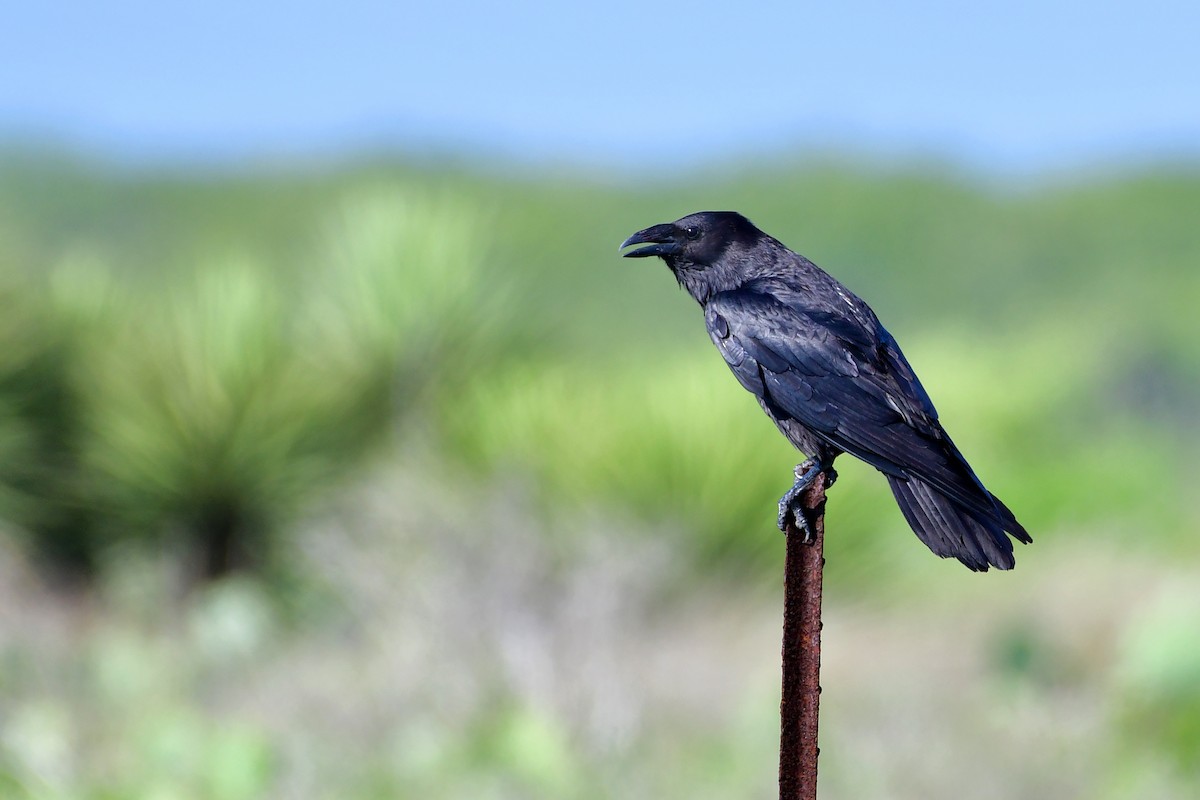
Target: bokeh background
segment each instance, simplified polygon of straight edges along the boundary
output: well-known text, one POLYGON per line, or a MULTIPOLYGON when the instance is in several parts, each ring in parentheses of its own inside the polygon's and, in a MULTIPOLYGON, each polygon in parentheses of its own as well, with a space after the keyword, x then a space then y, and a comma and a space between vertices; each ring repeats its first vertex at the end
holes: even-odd
POLYGON ((0 39, 0 797, 54 799, 771 797, 775 790, 783 542, 773 520, 797 458, 713 353, 697 310, 659 263, 620 261, 615 246, 632 231, 704 208, 735 208, 839 277, 875 306, 922 376, 958 444, 1034 535, 1013 573, 977 575, 934 557, 911 535, 878 474, 847 460, 828 509, 821 789, 826 798, 1195 797, 1200 790, 1200 326, 1200 75, 1194 3, 836 4, 611 3, 573 8, 554 4, 216 3, 177 6, 130 0, 101 4, 28 4, 8 10, 0 39))

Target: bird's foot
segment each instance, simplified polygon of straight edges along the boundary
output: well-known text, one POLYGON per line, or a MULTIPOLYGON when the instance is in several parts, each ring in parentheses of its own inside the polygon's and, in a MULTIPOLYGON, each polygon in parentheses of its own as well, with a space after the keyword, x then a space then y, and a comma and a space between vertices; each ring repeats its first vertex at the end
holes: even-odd
POLYGON ((804 508, 800 502, 800 497, 822 471, 826 474, 826 487, 830 486, 837 480, 837 472, 830 466, 825 466, 813 459, 796 466, 794 472, 796 479, 794 484, 779 501, 778 528, 786 533, 790 522, 794 522, 795 527, 803 531, 803 543, 808 544, 815 542, 815 531, 804 508))

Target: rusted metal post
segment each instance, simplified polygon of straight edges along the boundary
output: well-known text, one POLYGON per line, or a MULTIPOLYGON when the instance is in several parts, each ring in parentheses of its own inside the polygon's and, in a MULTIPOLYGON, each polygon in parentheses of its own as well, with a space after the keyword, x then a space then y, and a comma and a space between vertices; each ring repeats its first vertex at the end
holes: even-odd
POLYGON ((779 784, 781 800, 815 800, 817 783, 820 650, 823 565, 824 513, 828 476, 821 472, 800 497, 811 523, 814 535, 812 543, 804 543, 804 533, 790 524, 786 536, 785 599, 782 663, 781 736, 779 784))

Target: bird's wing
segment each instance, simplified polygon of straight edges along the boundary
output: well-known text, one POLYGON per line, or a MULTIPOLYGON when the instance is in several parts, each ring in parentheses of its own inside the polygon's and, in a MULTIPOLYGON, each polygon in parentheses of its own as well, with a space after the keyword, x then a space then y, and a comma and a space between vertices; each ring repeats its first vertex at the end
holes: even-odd
POLYGON ((768 293, 742 289, 715 295, 705 306, 706 325, 713 341, 740 382, 772 408, 799 422, 822 440, 869 463, 884 472, 901 478, 918 477, 972 508, 991 514, 991 499, 938 423, 935 409, 894 340, 870 313, 874 331, 857 319, 823 309, 808 309, 785 303, 768 293))

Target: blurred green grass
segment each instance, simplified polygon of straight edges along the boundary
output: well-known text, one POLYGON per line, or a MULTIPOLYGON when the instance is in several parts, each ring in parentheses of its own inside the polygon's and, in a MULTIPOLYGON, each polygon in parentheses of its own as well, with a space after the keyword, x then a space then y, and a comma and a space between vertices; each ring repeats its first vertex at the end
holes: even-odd
MULTIPOLYGON (((497 536, 478 486, 521 486, 551 553, 587 518, 627 519, 610 532, 636 550, 648 536, 666 536, 683 568, 663 580, 756 586, 777 576, 781 552, 772 513, 797 458, 712 352, 696 308, 660 265, 621 261, 615 247, 630 231, 702 208, 735 208, 842 279, 876 307, 929 387, 946 425, 989 486, 1016 510, 1037 541, 1018 553, 1019 570, 1077 539, 1165 564, 1196 559, 1200 516, 1190 488, 1200 476, 1200 348, 1192 306, 1200 295, 1200 173, 1187 169, 1150 170, 1022 187, 996 186, 927 165, 858 167, 838 158, 730 168, 697 177, 602 180, 582 174, 512 175, 451 165, 366 163, 311 172, 211 175, 144 172, 9 154, 0 158, 0 515, 12 539, 43 562, 95 581, 131 579, 125 563, 163 556, 190 586, 247 567, 267 596, 286 596, 311 560, 298 553, 303 527, 387 465, 414 463, 460 488, 446 502, 481 521, 467 537, 497 536)), ((148 796, 173 782, 188 796, 243 797, 269 795, 277 739, 251 720, 224 731, 193 702, 195 688, 165 688, 145 719, 120 730, 124 757, 148 766, 111 771, 85 764, 97 788, 76 797, 148 796), (199 755, 172 774, 172 746, 199 755)), ((602 768, 560 742, 564 721, 545 710, 500 696, 453 743, 417 743, 440 753, 421 769, 425 797, 452 771, 485 785, 493 795, 594 796, 581 787, 602 768), (482 777, 501 765, 518 765, 512 786, 482 777)), ((938 562, 909 534, 881 479, 868 468, 846 463, 830 505, 830 588, 899 603, 955 566, 938 562)), ((1200 744, 1190 661, 1169 656, 1181 640, 1175 619, 1161 613, 1113 691, 1128 702, 1113 724, 1132 733, 1152 729, 1184 769, 1200 744)), ((673 756, 698 770, 709 763, 731 787, 744 772, 744 752, 702 735, 673 756)), ((1051 646, 1019 625, 1000 659, 1035 683, 1051 646)), ((154 661, 159 638, 126 632, 92 643, 132 670, 154 661)), ((80 722, 53 703, 18 705, 17 731, 72 727, 80 722)), ((354 796, 401 793, 392 766, 371 760, 354 796)), ((68 796, 27 787, 31 755, 1 775, 34 796, 68 796)), ((97 716, 113 689, 98 685, 81 690, 97 716)), ((190 643, 181 659, 202 658, 207 644, 190 643)))

